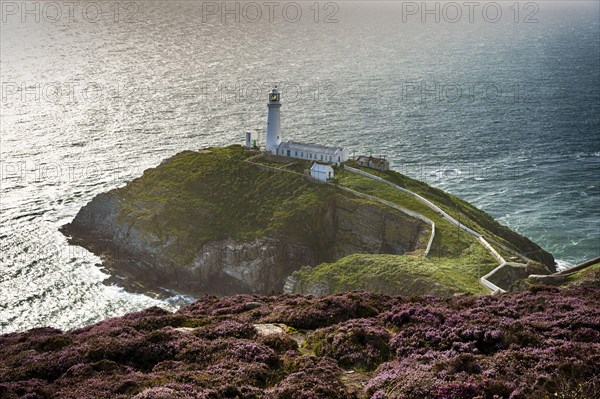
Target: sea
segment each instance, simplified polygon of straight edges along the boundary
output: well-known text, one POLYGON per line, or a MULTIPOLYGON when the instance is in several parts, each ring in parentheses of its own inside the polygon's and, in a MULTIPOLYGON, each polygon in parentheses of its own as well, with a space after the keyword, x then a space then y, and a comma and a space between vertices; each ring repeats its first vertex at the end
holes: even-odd
POLYGON ((80 208, 98 194, 122 186, 166 158, 184 150, 241 143, 247 130, 255 131, 264 141, 268 91, 276 84, 282 91, 282 139, 347 146, 353 155, 368 154, 387 157, 393 169, 462 197, 554 254, 561 269, 600 255, 600 7, 599 1, 394 2, 336 1, 221 2, 149 0, 1 1, 0 40, 1 113, 0 124, 0 334, 43 326, 70 329, 154 305, 173 310, 194 299, 174 292, 168 300, 128 292, 116 285, 105 285, 100 259, 82 248, 69 245, 57 228, 73 219, 80 208))

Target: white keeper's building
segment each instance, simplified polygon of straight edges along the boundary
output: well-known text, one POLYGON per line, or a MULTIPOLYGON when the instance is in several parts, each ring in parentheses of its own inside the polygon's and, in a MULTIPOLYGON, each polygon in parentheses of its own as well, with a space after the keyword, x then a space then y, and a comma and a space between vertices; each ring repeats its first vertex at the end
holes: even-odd
POLYGON ((349 151, 342 147, 332 147, 323 145, 290 141, 282 142, 280 122, 281 93, 276 87, 269 92, 268 113, 268 120, 267 124, 265 150, 274 155, 314 161, 339 164, 349 159, 349 151))
POLYGON ((320 164, 315 162, 310 169, 310 174, 313 178, 324 182, 330 179, 334 178, 334 172, 333 168, 329 165, 320 164))

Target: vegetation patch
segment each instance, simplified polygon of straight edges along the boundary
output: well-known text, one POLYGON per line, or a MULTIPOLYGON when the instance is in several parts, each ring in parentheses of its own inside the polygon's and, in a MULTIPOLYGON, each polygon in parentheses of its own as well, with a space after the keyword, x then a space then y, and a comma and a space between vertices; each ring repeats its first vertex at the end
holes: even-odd
POLYGON ((267 296, 245 295, 219 298, 208 296, 174 313, 152 308, 70 331, 43 328, 0 336, 0 394, 3 399, 59 398, 64 399, 227 399, 308 399, 321 398, 344 399, 544 399, 555 398, 584 399, 595 398, 600 390, 600 288, 592 285, 584 287, 536 287, 525 292, 488 296, 463 295, 444 298, 429 296, 408 298, 363 292, 353 292, 323 297, 280 295, 267 296), (299 329, 265 336, 257 334, 252 325, 265 323, 284 323, 299 329), (306 334, 303 349, 290 334, 306 334), (201 324, 192 330, 180 327, 191 324, 201 324))
POLYGON ((457 293, 470 293, 479 294, 487 292, 479 283, 479 276, 484 275, 496 267, 497 263, 486 254, 485 249, 474 242, 464 253, 463 257, 423 257, 406 255, 362 254, 351 255, 333 263, 324 263, 314 267, 305 267, 293 274, 298 281, 300 291, 309 291, 312 284, 324 284, 331 293, 340 293, 348 290, 359 289, 390 294, 413 295, 433 294, 447 296, 457 293))
MULTIPOLYGON (((349 166, 360 169, 389 181, 389 182, 418 194, 432 202, 461 223, 487 237, 496 241, 509 248, 545 265, 553 271, 555 266, 553 256, 531 241, 497 222, 493 217, 464 200, 420 181, 401 174, 392 170, 382 171, 366 168, 361 166, 350 160, 349 166)), ((505 251, 501 248, 495 248, 508 260, 513 254, 505 251)), ((375 183, 379 183, 371 179, 368 179, 375 183)), ((378 184, 385 186, 382 182, 378 184)))

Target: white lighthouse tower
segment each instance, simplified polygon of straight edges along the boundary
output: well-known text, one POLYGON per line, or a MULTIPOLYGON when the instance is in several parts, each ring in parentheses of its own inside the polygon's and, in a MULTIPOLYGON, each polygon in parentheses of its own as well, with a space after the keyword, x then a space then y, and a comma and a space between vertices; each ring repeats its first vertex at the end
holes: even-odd
POLYGON ((281 142, 280 113, 281 104, 280 100, 281 92, 275 87, 269 92, 268 113, 268 118, 266 136, 266 151, 272 154, 277 154, 277 149, 281 142))

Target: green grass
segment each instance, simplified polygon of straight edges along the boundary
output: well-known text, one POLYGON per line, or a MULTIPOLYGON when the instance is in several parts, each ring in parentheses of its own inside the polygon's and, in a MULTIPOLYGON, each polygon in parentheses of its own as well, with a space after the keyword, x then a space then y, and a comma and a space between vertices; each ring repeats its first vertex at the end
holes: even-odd
MULTIPOLYGON (((174 264, 188 265, 207 242, 226 239, 241 240, 273 236, 303 243, 319 253, 332 252, 327 243, 331 240, 323 227, 324 222, 340 197, 351 198, 356 205, 366 203, 387 208, 379 203, 354 197, 334 186, 315 182, 298 174, 269 170, 245 161, 257 154, 238 146, 212 148, 199 152, 185 151, 144 172, 143 176, 117 191, 121 204, 119 217, 122 222, 137 227, 145 238, 167 248, 174 264)), ((337 184, 389 201, 428 217, 436 224, 436 235, 429 258, 406 255, 353 255, 334 262, 303 269, 298 274, 304 282, 327 281, 337 292, 349 289, 369 288, 392 293, 393 289, 406 291, 408 286, 423 287, 428 285, 441 292, 462 292, 483 293, 477 279, 497 266, 494 258, 484 250, 474 237, 462 231, 416 199, 383 183, 336 168, 337 184)), ((488 215, 460 199, 394 172, 369 171, 422 195, 452 214, 457 203, 461 208, 461 221, 483 234, 498 237, 505 230, 488 215)), ((260 156, 252 161, 301 173, 311 165, 307 162, 297 161, 282 163, 267 160, 260 156)), ((510 246, 509 238, 521 236, 512 233, 498 238, 510 246)), ((515 248, 520 248, 521 241, 517 241, 515 248)), ((338 259, 331 256, 324 259, 338 259)))
POLYGON ((448 258, 428 258, 416 256, 400 255, 358 254, 349 256, 333 263, 324 263, 312 268, 306 267, 295 273, 296 277, 307 287, 314 283, 326 283, 333 293, 337 293, 349 290, 361 289, 391 294, 411 295, 434 294, 446 296, 456 293, 465 293, 482 294, 487 292, 478 282, 479 276, 487 273, 497 266, 480 245, 472 244, 460 257, 448 258))
POLYGON ((135 225, 146 234, 161 242, 174 240, 181 243, 181 252, 176 254, 177 260, 183 263, 189 262, 197 250, 206 242, 225 239, 247 239, 264 236, 279 229, 286 228, 286 233, 292 239, 304 234, 301 238, 306 238, 307 232, 300 228, 288 228, 292 225, 302 225, 309 221, 319 220, 318 211, 337 196, 335 188, 314 183, 305 178, 290 173, 269 171, 243 161, 253 154, 243 150, 239 145, 223 148, 212 148, 202 153, 189 151, 178 154, 155 168, 147 170, 144 175, 117 191, 122 200, 120 219, 135 225))
MULTIPOLYGON (((411 178, 394 171, 382 171, 361 167, 350 160, 349 165, 385 179, 392 183, 417 193, 437 205, 451 216, 466 226, 478 232, 486 237, 497 241, 511 249, 520 253, 534 260, 548 265, 553 264, 554 260, 552 256, 530 240, 516 233, 505 226, 500 224, 488 214, 469 203, 457 197, 417 180, 411 178)), ((506 260, 510 259, 513 255, 495 244, 495 248, 506 260)))

